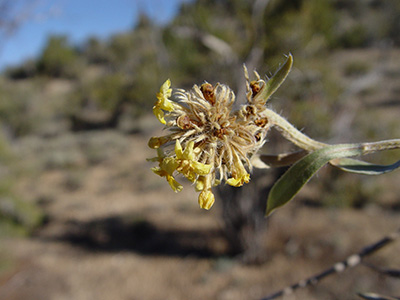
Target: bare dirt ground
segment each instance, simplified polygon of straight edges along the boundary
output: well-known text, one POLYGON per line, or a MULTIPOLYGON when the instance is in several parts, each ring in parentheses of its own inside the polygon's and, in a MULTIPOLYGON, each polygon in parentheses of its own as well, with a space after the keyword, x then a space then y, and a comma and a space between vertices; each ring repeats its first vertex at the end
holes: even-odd
MULTIPOLYGON (((0 299, 155 299, 258 299, 285 286, 318 272, 396 229, 399 225, 399 214, 374 207, 364 210, 337 210, 305 207, 295 202, 283 208, 272 217, 268 233, 268 261, 259 266, 246 266, 227 254, 227 244, 221 231, 218 203, 209 213, 198 208, 193 190, 188 185, 181 194, 174 194, 165 182, 153 175, 145 158, 153 155, 146 147, 146 138, 139 136, 130 136, 126 150, 119 155, 82 171, 84 175, 79 187, 68 189, 64 172, 54 170, 46 171, 33 181, 24 183, 24 189, 35 198, 41 198, 43 207, 48 215, 48 223, 30 239, 11 239, 3 242, 2 249, 14 262, 14 266, 0 276, 0 299)), ((372 291, 395 295, 400 295, 400 281, 383 277, 361 266, 325 280, 316 287, 297 292, 293 299, 357 299, 355 293, 361 291, 372 291)), ((400 264, 399 256, 400 244, 397 242, 370 258, 370 262, 387 267, 398 268, 400 264)))
MULTIPOLYGON (((154 175, 150 170, 151 164, 144 159, 155 155, 146 145, 150 134, 125 135, 119 133, 99 132, 38 141, 32 140, 25 141, 22 151, 26 164, 34 169, 37 162, 46 157, 46 168, 35 172, 17 186, 26 199, 39 203, 47 216, 47 222, 29 238, 1 239, 0 254, 8 259, 9 265, 0 272, 0 300, 55 299, 189 300, 206 299, 224 300, 259 299, 284 287, 319 272, 376 241, 400 227, 398 206, 369 204, 361 209, 341 209, 308 206, 296 200, 279 210, 271 217, 266 234, 267 261, 260 265, 245 265, 231 255, 222 230, 221 211, 218 201, 211 211, 204 211, 198 208, 196 194, 188 184, 180 194, 175 194, 164 180, 154 175), (24 154, 24 149, 33 146, 37 148, 24 154)), ((365 57, 356 54, 357 62, 366 60, 369 68, 377 71, 357 84, 358 91, 352 91, 352 97, 362 99, 345 116, 351 120, 356 115, 368 116, 378 110, 382 113, 379 122, 394 124, 391 132, 381 132, 385 139, 398 131, 399 100, 398 93, 400 73, 391 63, 392 55, 387 59, 369 52, 365 57), (373 65, 379 58, 387 64, 383 71, 373 65), (384 84, 385 88, 378 98, 374 91, 384 84), (388 82, 388 77, 398 80, 388 82), (357 114, 360 106, 363 114, 357 114)), ((314 287, 303 289, 283 299, 359 299, 356 292, 373 292, 400 297, 400 279, 384 277, 362 265, 340 274, 333 275, 314 287)), ((400 269, 400 240, 366 259, 369 263, 386 268, 400 269)), ((377 180, 398 183, 399 172, 381 176, 377 180)), ((397 189, 393 188, 393 194, 387 194, 390 204, 399 203, 397 189)), ((349 54, 330 58, 334 63, 345 58, 351 63, 355 59, 349 54)), ((400 61, 400 53, 395 52, 395 61, 400 61)), ((299 197, 311 192, 306 188, 299 197)), ((357 120, 348 126, 358 126, 357 120)))

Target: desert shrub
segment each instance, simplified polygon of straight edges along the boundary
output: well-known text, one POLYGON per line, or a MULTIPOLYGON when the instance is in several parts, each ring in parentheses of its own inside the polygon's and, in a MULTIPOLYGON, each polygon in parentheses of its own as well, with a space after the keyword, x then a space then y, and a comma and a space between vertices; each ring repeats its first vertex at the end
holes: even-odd
POLYGON ((0 101, 0 124, 8 131, 11 136, 22 136, 34 132, 40 121, 38 117, 31 109, 33 102, 31 98, 32 97, 33 89, 29 88, 16 88, 12 86, 9 86, 5 83, 0 85, 0 91, 2 95, 2 101, 0 101))
POLYGON ((14 190, 14 187, 18 178, 18 171, 13 163, 17 158, 13 153, 4 136, 0 134, 0 237, 7 235, 25 235, 30 233, 38 227, 43 222, 44 218, 43 212, 35 204, 25 200, 18 196, 14 190))
POLYGON ((116 73, 114 74, 110 74, 100 78, 91 86, 91 98, 94 99, 100 108, 109 111, 114 110, 118 103, 124 99, 125 82, 125 78, 123 74, 116 73))
POLYGON ((335 40, 334 24, 336 23, 337 16, 331 1, 322 0, 311 0, 309 1, 303 1, 302 9, 302 20, 304 31, 303 36, 306 43, 317 37, 323 37, 325 46, 334 46, 336 41, 335 40))
POLYGON ((362 61, 351 61, 345 66, 344 71, 344 75, 347 76, 356 76, 365 75, 370 69, 370 64, 369 66, 368 62, 362 61))
POLYGON ((368 43, 368 37, 367 30, 364 25, 360 24, 355 24, 350 27, 351 28, 346 29, 341 33, 339 35, 338 40, 338 44, 345 48, 356 48, 365 47, 368 43))
POLYGON ((0 236, 9 235, 25 235, 31 233, 43 223, 44 219, 44 213, 33 203, 23 200, 10 191, 5 191, 0 188, 0 236))
POLYGON ((40 74, 52 77, 63 77, 72 78, 77 76, 79 71, 79 61, 77 53, 75 49, 69 45, 68 38, 65 36, 50 36, 37 62, 37 69, 40 74))
POLYGON ((37 72, 37 68, 36 61, 32 59, 31 59, 24 62, 20 65, 15 66, 7 68, 5 71, 5 75, 10 79, 15 80, 26 79, 31 78, 35 76, 37 72))
POLYGON ((83 46, 82 51, 82 53, 85 57, 89 64, 106 64, 111 62, 111 58, 112 54, 107 47, 107 43, 95 37, 90 37, 83 46))
POLYGON ((128 59, 135 46, 133 42, 132 34, 128 33, 124 34, 118 34, 113 36, 110 41, 108 46, 109 52, 110 50, 111 61, 113 65, 117 66, 126 62, 127 62, 128 59))
POLYGON ((74 90, 70 93, 69 98, 70 100, 68 110, 72 113, 76 113, 83 109, 94 111, 98 111, 113 112, 119 103, 124 100, 126 80, 124 75, 120 73, 110 73, 101 76, 91 81, 82 83, 74 90))

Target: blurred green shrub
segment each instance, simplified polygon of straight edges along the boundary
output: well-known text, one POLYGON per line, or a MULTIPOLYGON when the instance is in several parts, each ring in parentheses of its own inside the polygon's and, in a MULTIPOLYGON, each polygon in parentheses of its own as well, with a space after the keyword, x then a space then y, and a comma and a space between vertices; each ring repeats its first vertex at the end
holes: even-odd
POLYGON ((99 65, 106 64, 110 63, 112 59, 112 55, 111 52, 107 46, 107 44, 101 40, 95 37, 90 37, 85 43, 82 50, 82 54, 86 57, 87 62, 90 64, 97 64, 99 65))
POLYGON ((5 74, 9 79, 16 80, 26 79, 31 78, 35 76, 37 72, 37 65, 35 60, 31 59, 30 59, 17 66, 9 67, 5 70, 5 74))
POLYGON ((50 77, 60 77, 73 78, 78 76, 80 67, 79 62, 79 57, 77 51, 69 45, 67 36, 59 36, 55 35, 49 37, 45 46, 37 62, 37 69, 40 74, 49 76, 50 77))
POLYGON ((126 77, 121 73, 111 73, 109 74, 102 75, 90 81, 81 82, 81 84, 70 93, 66 108, 71 116, 95 123, 105 123, 109 122, 111 127, 115 127, 120 113, 122 104, 128 100, 127 97, 126 87, 127 83, 126 77), (113 121, 110 119, 116 119, 113 121))
POLYGON ((356 61, 356 60, 348 63, 344 68, 344 75, 347 76, 358 76, 367 74, 371 67, 370 66, 367 61, 356 61))
POLYGON ((343 32, 339 34, 337 44, 344 48, 359 48, 367 46, 368 42, 368 35, 367 30, 363 24, 361 24, 357 23, 347 29, 343 32))
POLYGON ((337 21, 337 15, 333 5, 332 1, 320 0, 310 0, 306 1, 303 1, 302 9, 302 22, 304 25, 300 28, 304 28, 303 39, 306 43, 306 44, 315 38, 321 37, 324 39, 323 43, 328 47, 336 46, 334 26, 337 21))
POLYGON ((38 116, 31 110, 32 102, 30 102, 34 90, 28 87, 24 88, 19 88, 9 85, 6 83, 0 82, 0 89, 1 96, 0 107, 0 126, 7 130, 11 136, 20 136, 28 134, 34 131, 39 122, 38 116))
POLYGON ((40 225, 44 221, 44 216, 41 210, 33 203, 25 201, 16 195, 13 188, 17 179, 16 171, 14 169, 13 162, 16 158, 12 154, 7 142, 3 135, 0 135, 0 237, 11 235, 25 235, 30 233, 40 225))
POLYGON ((23 200, 19 198, 10 191, 4 191, 0 186, 0 237, 14 235, 27 235, 31 233, 43 223, 44 219, 43 212, 35 204, 23 200))
POLYGON ((133 42, 132 35, 133 34, 127 33, 125 34, 117 34, 113 36, 112 37, 108 47, 109 47, 110 54, 111 58, 111 62, 115 65, 126 63, 130 56, 132 50, 134 50, 135 46, 133 42))

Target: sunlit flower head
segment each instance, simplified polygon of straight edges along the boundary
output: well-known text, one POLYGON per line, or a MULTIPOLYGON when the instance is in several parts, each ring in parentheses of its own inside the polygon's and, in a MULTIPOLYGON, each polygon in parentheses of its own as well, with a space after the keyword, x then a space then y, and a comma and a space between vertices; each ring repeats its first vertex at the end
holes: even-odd
POLYGON ((249 182, 252 165, 251 158, 264 143, 266 135, 270 127, 267 117, 264 115, 266 99, 257 96, 265 86, 265 81, 261 80, 256 72, 256 81, 250 81, 245 69, 247 92, 247 103, 234 111, 235 93, 227 86, 219 83, 215 85, 206 82, 200 86, 194 85, 191 90, 176 89, 173 97, 169 79, 163 84, 157 96, 157 101, 152 110, 161 123, 165 124, 168 131, 166 135, 159 137, 152 137, 149 141, 149 147, 158 150, 158 157, 150 160, 160 163, 158 167, 153 168, 154 173, 165 178, 174 191, 178 192, 183 188, 175 179, 179 173, 195 184, 196 191, 200 192, 198 201, 200 206, 205 209, 210 209, 214 202, 212 187, 224 182, 237 188, 249 182))

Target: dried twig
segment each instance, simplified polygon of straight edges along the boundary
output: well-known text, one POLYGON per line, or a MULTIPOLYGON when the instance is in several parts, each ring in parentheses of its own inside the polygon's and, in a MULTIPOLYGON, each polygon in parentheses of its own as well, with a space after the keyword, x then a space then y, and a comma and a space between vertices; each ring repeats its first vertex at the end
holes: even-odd
POLYGON ((375 243, 365 247, 359 253, 351 255, 345 260, 341 262, 336 263, 331 267, 320 273, 285 288, 266 297, 262 298, 262 300, 270 300, 275 299, 279 297, 291 294, 297 289, 315 285, 321 280, 328 276, 336 273, 340 273, 351 267, 355 267, 361 263, 363 258, 376 252, 382 248, 388 245, 400 237, 400 227, 397 231, 383 238, 375 243))

